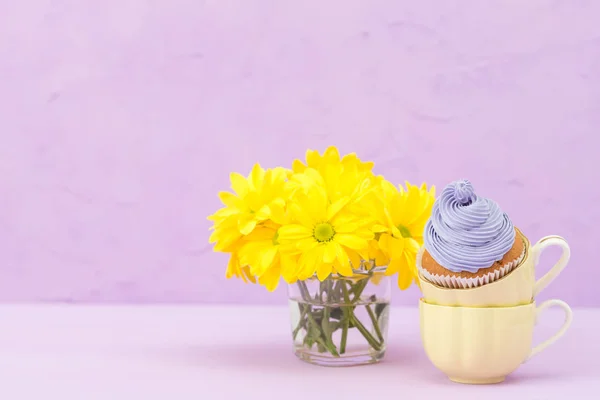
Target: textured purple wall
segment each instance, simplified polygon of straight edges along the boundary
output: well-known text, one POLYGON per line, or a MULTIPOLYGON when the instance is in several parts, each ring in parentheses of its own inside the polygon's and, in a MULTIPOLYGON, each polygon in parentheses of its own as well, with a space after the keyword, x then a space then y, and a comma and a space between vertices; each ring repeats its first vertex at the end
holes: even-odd
MULTIPOLYGON (((260 287, 224 280, 226 256, 210 252, 206 216, 218 207, 217 190, 227 188, 229 170, 246 171, 257 160, 265 166, 288 165, 308 147, 322 149, 331 144, 376 162, 376 169, 393 181, 431 182, 439 186, 459 177, 470 178, 481 194, 494 198, 533 241, 547 234, 563 234, 572 245, 572 263, 543 296, 556 295, 576 305, 600 305, 598 256, 600 111, 600 1, 378 1, 120 0, 104 1, 0 0, 0 300, 7 301, 284 303, 285 289, 270 295, 260 287)), ((395 303, 413 304, 419 293, 414 289, 396 293, 395 303)), ((541 259, 547 265, 556 252, 541 259)))

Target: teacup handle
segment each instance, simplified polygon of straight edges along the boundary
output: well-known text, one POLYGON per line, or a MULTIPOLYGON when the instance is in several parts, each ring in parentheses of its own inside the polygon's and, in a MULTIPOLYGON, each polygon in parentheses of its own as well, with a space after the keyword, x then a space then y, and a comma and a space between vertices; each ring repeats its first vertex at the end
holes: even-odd
POLYGON ((535 282, 533 293, 534 298, 554 280, 566 266, 570 258, 570 248, 567 242, 561 236, 548 236, 539 240, 532 248, 534 266, 538 265, 541 253, 547 248, 551 246, 559 246, 562 250, 562 255, 556 264, 543 276, 535 282))
POLYGON ((564 335, 570 326, 572 322, 573 314, 571 309, 568 304, 563 301, 554 299, 545 301, 536 308, 536 322, 543 311, 548 308, 553 306, 557 306, 563 309, 565 315, 565 319, 562 326, 559 331, 550 338, 533 348, 529 356, 526 361, 530 359, 534 356, 538 354, 557 341, 560 337, 564 335))

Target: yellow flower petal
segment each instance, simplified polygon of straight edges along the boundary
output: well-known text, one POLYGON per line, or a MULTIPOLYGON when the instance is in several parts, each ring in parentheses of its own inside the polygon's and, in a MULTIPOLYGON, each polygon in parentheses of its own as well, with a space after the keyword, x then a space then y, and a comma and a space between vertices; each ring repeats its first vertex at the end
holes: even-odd
POLYGON ((416 276, 410 266, 412 263, 407 254, 405 253, 403 264, 399 273, 398 278, 398 285, 401 290, 407 289, 412 283, 416 276))
POLYGON ((327 206, 328 200, 326 194, 323 189, 314 189, 309 190, 307 194, 301 197, 302 207, 303 212, 308 214, 308 216, 312 221, 319 222, 326 221, 327 211, 327 206))
POLYGON ((286 225, 279 228, 279 240, 283 242, 284 241, 291 241, 300 240, 304 238, 312 237, 312 230, 302 225, 296 224, 289 224, 291 225, 286 225))
POLYGON ((271 207, 271 211, 270 220, 275 223, 279 225, 282 225, 286 223, 288 219, 286 215, 285 209, 286 208, 275 205, 275 206, 271 207))
POLYGON ((328 207, 326 218, 328 221, 334 218, 338 212, 340 212, 344 206, 345 207, 348 203, 350 198, 346 197, 343 197, 328 207))
POLYGON ((389 236, 388 243, 388 252, 391 259, 396 259, 401 258, 404 251, 405 243, 405 239, 399 239, 389 236))
POLYGON ((375 235, 374 234, 371 230, 364 228, 366 229, 358 229, 354 232, 354 236, 356 236, 362 239, 369 240, 373 239, 375 235))
POLYGON ((251 273, 249 267, 246 266, 241 268, 241 275, 242 279, 244 282, 245 283, 251 282, 252 283, 256 283, 256 278, 251 273))
POLYGON ((421 217, 410 225, 407 226, 408 230, 410 231, 413 238, 418 237, 422 237, 424 233, 425 227, 431 213, 431 209, 428 211, 423 213, 421 217))
POLYGON ((404 240, 404 245, 407 251, 413 254, 416 254, 419 250, 421 246, 420 245, 414 238, 408 238, 404 240))
POLYGON ((334 225, 335 229, 336 232, 341 233, 346 233, 350 234, 354 232, 358 229, 359 229, 359 225, 355 223, 345 223, 341 224, 336 220, 332 221, 334 225))
POLYGON ((357 252, 349 249, 346 249, 346 254, 347 254, 351 264, 351 268, 354 269, 359 269, 361 266, 363 260, 357 252))
POLYGON ((290 214, 291 212, 293 222, 297 222, 306 227, 312 229, 318 221, 306 212, 304 207, 296 203, 292 203, 294 204, 290 204, 290 214))
POLYGON ((379 233, 388 232, 389 228, 383 225, 378 224, 374 224, 372 228, 372 231, 376 233, 379 233))
POLYGON ((324 281, 331 273, 332 269, 332 264, 323 262, 317 266, 317 277, 320 281, 324 281))
POLYGON ((289 255, 281 254, 280 257, 281 272, 284 279, 287 283, 291 283, 294 279, 295 275, 297 271, 297 257, 289 255))
POLYGON ((254 218, 260 221, 261 221, 265 220, 269 218, 271 214, 271 210, 269 206, 265 204, 256 212, 254 218))
POLYGON ((213 239, 214 241, 216 238, 216 243, 213 249, 218 252, 229 252, 228 249, 230 248, 237 242, 241 239, 241 235, 237 231, 234 233, 230 232, 228 233, 224 233, 221 231, 215 231, 211 236, 215 235, 213 239))
POLYGON ((271 267, 277 253, 277 247, 272 246, 265 249, 260 259, 260 263, 258 266, 258 270, 257 275, 261 275, 271 267))
POLYGON ((413 279, 412 275, 410 274, 408 270, 402 270, 398 275, 398 285, 400 289, 401 290, 405 290, 411 286, 413 279))
POLYGON ((223 204, 229 207, 237 207, 238 201, 238 197, 231 193, 230 192, 220 191, 218 194, 219 198, 223 204))
POLYGON ((336 255, 337 264, 336 265, 337 271, 340 275, 345 276, 352 276, 353 272, 352 273, 352 268, 350 264, 350 259, 343 247, 336 243, 334 243, 334 247, 336 255))
POLYGON ((229 259, 226 271, 226 278, 229 279, 233 277, 234 276, 239 277, 240 275, 239 267, 238 258, 237 254, 232 254, 229 259))
POLYGON ((281 274, 280 268, 276 267, 266 271, 263 275, 259 277, 259 284, 263 285, 269 292, 273 292, 277 287, 279 283, 281 274))
POLYGON ((367 240, 358 237, 350 234, 340 233, 336 233, 333 240, 338 243, 351 249, 356 250, 364 249, 368 247, 368 243, 367 240))
POLYGON ((318 246, 319 246, 319 242, 317 242, 312 236, 310 237, 301 239, 296 241, 295 248, 297 250, 302 252, 311 250, 318 246))
POLYGON ((336 244, 338 247, 340 246, 335 243, 330 242, 324 245, 324 249, 323 260, 325 263, 332 264, 336 257, 336 244))
POLYGON ((370 260, 368 249, 368 246, 367 248, 359 250, 357 250, 357 252, 363 261, 364 260, 370 260))
POLYGON ((249 189, 248 183, 245 177, 238 173, 234 173, 236 172, 230 174, 231 187, 235 192, 238 196, 242 197, 246 195, 249 189))
POLYGON ((378 251, 375 257, 375 262, 376 266, 385 266, 389 264, 390 263, 390 259, 383 253, 384 252, 378 251))
POLYGON ((403 259, 392 259, 389 263, 387 268, 386 269, 386 275, 392 275, 400 272, 403 268, 404 263, 403 259))
POLYGON ((253 167, 250 174, 249 178, 250 184, 251 184, 253 189, 259 189, 261 186, 262 181, 264 177, 265 173, 264 169, 259 165, 261 164, 256 163, 253 167))
POLYGON ((209 237, 209 243, 213 243, 217 242, 217 241, 219 237, 220 232, 218 231, 213 231, 209 237))
POLYGON ((220 209, 212 215, 206 218, 209 220, 215 221, 215 225, 221 223, 225 220, 229 218, 233 218, 238 214, 241 212, 236 208, 230 207, 226 207, 220 209))
POLYGON ((378 243, 381 250, 386 253, 389 254, 389 240, 390 236, 391 235, 383 233, 385 234, 381 234, 378 240, 378 243))
POLYGON ((318 266, 323 263, 323 249, 320 245, 314 248, 303 253, 300 261, 301 263, 301 270, 299 274, 300 279, 307 279, 315 274, 318 266))
POLYGON ((338 150, 337 147, 333 146, 329 146, 325 151, 323 157, 327 163, 333 164, 334 163, 339 163, 340 161, 340 155, 338 150))
POLYGON ((300 173, 305 171, 306 167, 300 160, 296 159, 295 159, 292 164, 292 169, 294 173, 300 173))
POLYGON ((266 249, 273 246, 270 240, 268 241, 262 240, 260 241, 255 241, 245 242, 238 252, 239 258, 241 263, 245 265, 250 265, 257 268, 260 261, 260 257, 265 250, 266 249))
POLYGON ((253 213, 261 208, 263 204, 263 200, 261 199, 261 195, 259 192, 255 191, 250 191, 245 195, 244 199, 245 205, 246 203, 246 208, 248 208, 248 214, 253 214, 253 213))
POLYGON ((246 238, 245 240, 254 242, 259 241, 267 241, 271 243, 277 229, 264 226, 257 226, 246 238))
POLYGON ((306 151, 306 156, 305 154, 307 164, 309 167, 313 167, 313 168, 319 165, 321 160, 321 156, 320 156, 318 151, 310 149, 306 151))
POLYGON ((430 188, 429 193, 429 195, 433 197, 434 199, 436 195, 436 188, 433 184, 430 188))
POLYGON ((245 216, 241 218, 240 218, 238 222, 238 228, 239 232, 243 235, 247 235, 251 233, 256 226, 257 222, 258 221, 254 220, 251 216, 245 216))

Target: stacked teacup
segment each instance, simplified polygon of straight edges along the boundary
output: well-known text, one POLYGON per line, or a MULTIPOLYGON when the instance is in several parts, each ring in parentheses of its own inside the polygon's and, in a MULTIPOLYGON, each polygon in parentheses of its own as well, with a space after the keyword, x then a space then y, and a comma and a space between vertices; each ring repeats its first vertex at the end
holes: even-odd
POLYGON ((572 310, 561 300, 549 300, 537 305, 535 298, 567 265, 570 255, 569 246, 565 240, 557 236, 547 236, 531 246, 528 240, 494 201, 478 196, 468 180, 460 180, 447 185, 433 206, 432 214, 424 229, 424 245, 416 256, 420 284, 423 295, 420 301, 420 321, 422 341, 427 355, 432 363, 453 381, 461 383, 481 384, 501 382, 521 364, 553 343, 565 333, 572 321, 572 310), (532 344, 534 327, 541 311, 554 306, 562 308, 565 314, 565 323, 554 336, 533 348, 532 344), (551 245, 562 248, 562 256, 555 266, 539 280, 535 281, 535 270, 542 252, 551 245))

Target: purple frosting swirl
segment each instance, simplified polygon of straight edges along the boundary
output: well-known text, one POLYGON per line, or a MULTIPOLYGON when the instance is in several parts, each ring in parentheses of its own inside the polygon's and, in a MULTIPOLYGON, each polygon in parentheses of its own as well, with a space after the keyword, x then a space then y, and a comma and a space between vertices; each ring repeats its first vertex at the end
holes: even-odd
POLYGON ((474 191, 472 184, 467 180, 460 180, 451 183, 445 187, 433 207, 431 216, 426 225, 424 233, 424 244, 427 251, 437 263, 447 269, 456 273, 465 272, 476 273, 479 269, 489 267, 495 262, 501 260, 506 253, 512 248, 515 238, 515 230, 512 222, 496 203, 489 199, 478 197, 474 191))

